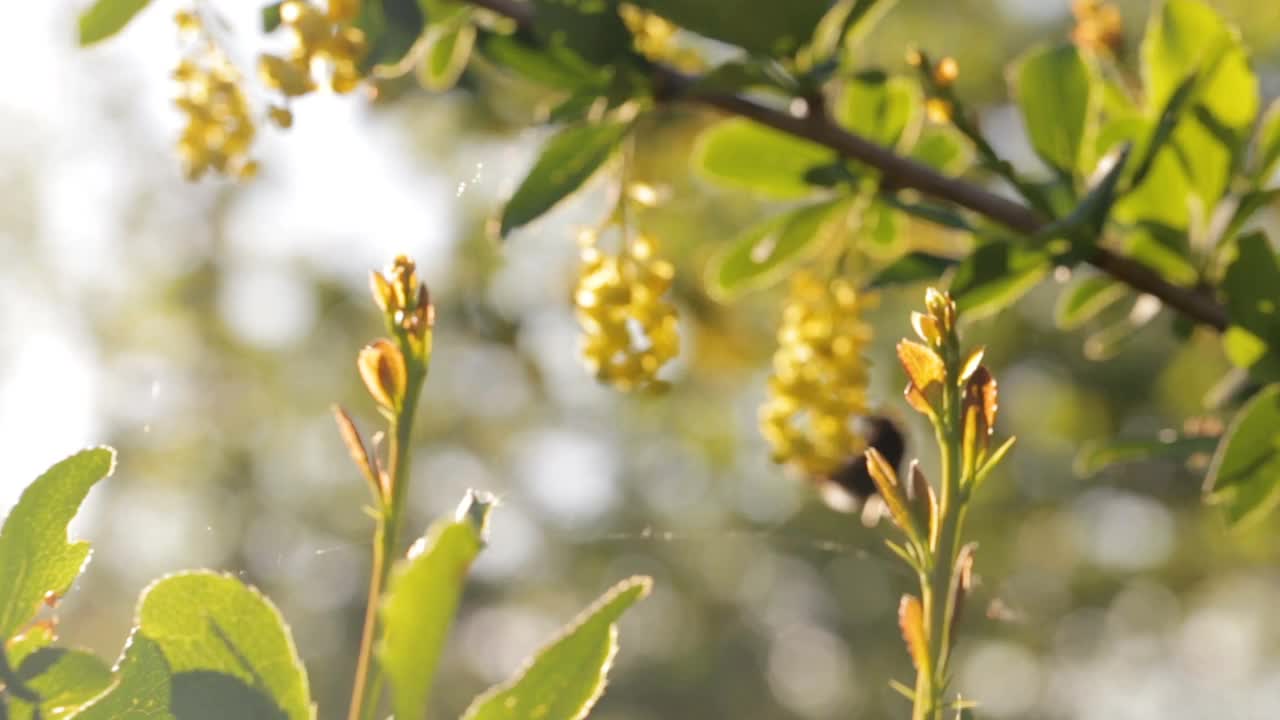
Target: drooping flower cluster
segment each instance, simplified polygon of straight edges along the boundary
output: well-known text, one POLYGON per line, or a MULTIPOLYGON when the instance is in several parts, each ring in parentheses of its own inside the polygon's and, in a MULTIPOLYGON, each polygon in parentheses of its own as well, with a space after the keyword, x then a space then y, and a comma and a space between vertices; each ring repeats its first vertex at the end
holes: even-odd
MULTIPOLYGON (((281 24, 292 35, 292 47, 287 55, 263 54, 259 60, 259 73, 264 84, 289 98, 305 95, 317 89, 316 68, 321 65, 328 67, 328 85, 335 92, 341 94, 349 93, 358 87, 362 77, 359 65, 368 49, 364 32, 350 24, 359 11, 359 3, 351 0, 330 0, 325 11, 305 0, 286 0, 280 7, 281 24)), ((282 126, 288 126, 284 114, 273 118, 282 126)))
POLYGON ((206 31, 200 18, 193 12, 183 11, 176 14, 175 21, 189 48, 172 75, 178 86, 174 103, 187 118, 176 147, 188 180, 197 180, 211 170, 242 179, 256 175, 257 163, 248 156, 257 131, 242 85, 242 78, 223 51, 206 31))
POLYGON ((794 275, 784 309, 766 400, 759 410, 760 431, 770 445, 775 462, 794 466, 814 478, 827 477, 860 454, 867 444, 859 429, 859 419, 868 415, 866 400, 868 365, 863 353, 872 336, 872 329, 862 318, 863 311, 875 303, 874 296, 860 295, 852 284, 842 278, 827 282, 805 271, 794 275))
POLYGON ((624 391, 661 389, 666 385, 657 378, 659 371, 678 354, 680 345, 676 307, 666 296, 674 277, 673 265, 658 256, 655 240, 645 234, 632 238, 618 254, 610 253, 600 247, 595 233, 584 233, 580 239, 582 263, 573 299, 582 335, 580 350, 584 362, 599 380, 624 391))

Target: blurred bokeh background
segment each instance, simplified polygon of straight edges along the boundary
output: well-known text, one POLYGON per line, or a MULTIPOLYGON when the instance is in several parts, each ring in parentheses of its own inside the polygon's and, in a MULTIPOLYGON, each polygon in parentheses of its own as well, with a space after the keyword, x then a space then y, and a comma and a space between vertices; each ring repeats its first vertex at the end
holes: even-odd
MULTIPOLYGON (((677 106, 650 122, 640 150, 641 176, 671 189, 669 202, 637 218, 677 260, 685 349, 668 395, 624 397, 596 385, 579 365, 569 295, 576 267, 574 231, 605 213, 605 192, 597 186, 500 246, 484 232, 485 221, 521 177, 545 132, 525 129, 511 93, 390 93, 376 101, 318 95, 299 102, 294 130, 265 133, 257 148, 263 171, 254 183, 184 182, 171 148, 181 120, 170 105, 169 73, 179 56, 170 3, 157 2, 117 39, 85 52, 74 48, 74 18, 83 2, 0 3, 0 513, 44 467, 85 444, 111 443, 121 451, 116 475, 95 490, 75 532, 95 544, 94 561, 60 611, 62 641, 117 655, 138 593, 152 577, 191 566, 219 567, 264 588, 290 620, 325 720, 343 715, 358 634, 369 549, 365 486, 345 458, 328 407, 340 401, 369 429, 377 418, 355 375, 354 353, 381 331, 366 292, 367 273, 401 251, 417 258, 439 308, 436 350, 416 440, 412 529, 451 509, 469 486, 502 496, 438 682, 438 717, 457 716, 471 696, 510 673, 527 653, 613 580, 637 572, 655 576, 656 593, 622 623, 622 649, 600 720, 894 718, 908 711, 886 682, 912 676, 895 624, 896 599, 914 581, 882 546, 883 533, 825 509, 806 487, 771 465, 755 429, 779 299, 768 291, 722 307, 702 294, 698 274, 709 253, 769 207, 690 178, 685 165, 697 132, 715 118, 677 106)), ((982 583, 959 650, 956 685, 992 718, 1275 718, 1280 704, 1280 545, 1275 523, 1234 535, 1200 502, 1200 476, 1175 463, 1141 463, 1078 478, 1072 460, 1084 443, 1180 427, 1227 368, 1211 335, 1180 342, 1164 320, 1136 334, 1106 363, 1086 359, 1084 335, 1052 329, 1053 280, 1009 311, 971 326, 1001 384, 1001 435, 1019 435, 1017 450, 970 517, 982 583)), ((908 43, 959 58, 963 92, 983 104, 987 131, 1016 157, 1026 156, 1005 86, 1005 63, 1033 42, 1069 31, 1066 0, 904 0, 871 40, 867 61, 899 70, 908 43)), ((906 424, 926 468, 936 463, 922 427, 900 401, 901 374, 891 353, 921 290, 886 292, 875 320, 873 391, 879 405, 906 424)), ((1272 2, 1217 2, 1251 44, 1266 99, 1280 92, 1280 12, 1272 2)), ((228 0, 214 5, 250 34, 258 3, 228 0)), ((1122 2, 1135 42, 1149 7, 1122 2)), ((235 60, 249 62, 254 36, 235 60)))

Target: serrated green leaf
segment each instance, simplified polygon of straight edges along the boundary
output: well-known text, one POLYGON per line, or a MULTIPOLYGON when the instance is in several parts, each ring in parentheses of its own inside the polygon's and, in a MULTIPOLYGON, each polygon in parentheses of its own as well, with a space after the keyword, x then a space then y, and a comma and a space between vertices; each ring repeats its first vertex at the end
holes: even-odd
POLYGON ((790 55, 809 42, 830 5, 830 0, 789 0, 785 2, 760 2, 756 0, 630 0, 633 5, 649 10, 683 28, 707 37, 739 47, 753 54, 775 57, 790 55))
POLYGON ((1090 73, 1076 46, 1068 43, 1051 47, 1039 47, 1022 56, 1017 66, 1015 95, 1033 148, 1044 161, 1065 175, 1083 176, 1091 170, 1081 166, 1082 152, 1096 128, 1097 118, 1090 73))
POLYGON ((482 534, 488 507, 493 505, 488 503, 478 522, 459 512, 459 519, 437 521, 393 570, 380 612, 382 632, 378 650, 379 664, 390 680, 394 713, 396 718, 421 718, 425 715, 438 661, 459 603, 468 569, 484 543, 482 534))
POLYGON ((476 699, 463 716, 463 720, 582 720, 603 692, 608 671, 618 648, 616 622, 627 609, 650 592, 651 578, 637 576, 618 583, 561 632, 560 636, 539 651, 513 679, 488 691, 476 699))
POLYGON ((978 247, 958 265, 953 277, 950 290, 959 310, 968 318, 977 318, 992 315, 1013 304, 1040 281, 1053 266, 1047 253, 1041 250, 1025 247, 1010 241, 992 241, 978 247))
POLYGON ((1061 330, 1074 330, 1123 297, 1127 294, 1127 286, 1104 276, 1081 276, 1059 294, 1055 310, 1055 323, 1061 330))
POLYGON ((780 199, 793 199, 807 196, 813 189, 806 179, 806 173, 816 166, 829 164, 835 157, 833 150, 751 121, 739 118, 724 121, 702 133, 694 157, 694 166, 710 179, 724 185, 754 191, 762 195, 780 199))
POLYGON ((35 615, 40 604, 48 592, 60 597, 67 592, 89 558, 89 545, 85 542, 68 542, 67 528, 92 486, 109 475, 114 467, 114 449, 102 447, 82 451, 54 465, 26 489, 0 529, 0 577, 6 580, 0 587, 0 640, 9 638, 35 615))
POLYGON ((919 137, 909 153, 910 157, 931 166, 940 171, 949 174, 960 174, 972 165, 974 157, 974 149, 970 140, 952 125, 928 125, 921 130, 919 137))
POLYGON ((845 128, 883 146, 892 147, 911 144, 915 141, 923 116, 921 91, 916 83, 903 77, 891 77, 881 72, 871 71, 857 74, 845 83, 840 100, 835 109, 836 120, 845 128))
POLYGON ((45 647, 27 656, 18 666, 15 674, 26 690, 33 692, 40 698, 38 704, 24 702, 10 694, 9 720, 57 720, 65 717, 106 690, 112 681, 112 673, 106 663, 88 651, 73 649, 45 647))
POLYGON ((151 0, 97 0, 80 14, 78 22, 79 36, 79 44, 83 47, 99 42, 114 35, 124 28, 132 18, 148 6, 151 0))
POLYGON ((708 265, 707 285, 710 291, 719 298, 726 299, 748 290, 765 287, 777 281, 797 263, 805 260, 843 234, 847 227, 850 198, 840 198, 807 206, 775 216, 750 228, 714 257, 708 265))
POLYGON ((1206 478, 1206 487, 1211 502, 1222 506, 1231 525, 1239 527, 1254 522, 1268 514, 1280 501, 1280 385, 1273 384, 1264 388, 1240 409, 1231 422, 1219 445, 1206 478))
POLYGON ((40 622, 29 626, 22 633, 11 638, 3 645, 4 657, 12 667, 19 666, 26 657, 40 649, 52 644, 55 639, 53 622, 40 622))
POLYGON ((937 282, 944 273, 957 266, 958 262, 952 259, 921 252, 914 252, 904 256, 877 272, 868 286, 874 288, 922 282, 937 282))
POLYGON ((505 237, 510 231, 536 219, 583 185, 611 156, 630 130, 630 123, 617 120, 609 120, 597 123, 584 123, 564 128, 546 143, 534 165, 503 209, 500 226, 501 235, 505 237))
POLYGON ((138 632, 160 648, 172 674, 172 709, 179 718, 200 717, 201 708, 215 700, 220 717, 268 717, 295 720, 314 719, 307 678, 288 630, 278 610, 261 593, 232 576, 206 571, 192 571, 164 577, 143 591, 137 614, 138 632))
POLYGON ((461 20, 431 26, 427 29, 424 40, 426 47, 425 53, 417 68, 417 79, 423 88, 436 92, 442 92, 453 88, 465 69, 470 58, 477 34, 476 28, 465 15, 461 20))
POLYGON ((1123 463, 1162 459, 1184 462, 1197 453, 1212 453, 1218 442, 1217 438, 1203 437, 1180 437, 1168 442, 1157 439, 1143 440, 1110 440, 1087 445, 1074 457, 1073 470, 1078 476, 1089 477, 1112 465, 1123 463))
MULTIPOLYGON (((170 710, 171 689, 169 668, 159 647, 153 642, 135 631, 127 643, 121 658, 114 670, 115 682, 103 693, 68 717, 77 720, 178 720, 170 710)), ((206 710, 203 716, 211 720, 220 707, 216 704, 206 710)))

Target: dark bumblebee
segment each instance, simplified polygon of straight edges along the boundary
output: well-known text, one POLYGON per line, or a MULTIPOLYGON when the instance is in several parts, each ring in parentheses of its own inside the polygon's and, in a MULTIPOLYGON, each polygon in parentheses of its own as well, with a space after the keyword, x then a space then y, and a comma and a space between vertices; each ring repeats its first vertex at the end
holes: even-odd
MULTIPOLYGON (((905 452, 905 436, 900 427, 895 422, 884 416, 872 416, 866 419, 868 426, 867 438, 868 446, 877 449, 888 461, 899 473, 905 452)), ((828 477, 827 481, 836 485, 856 501, 856 507, 861 507, 872 495, 876 494, 876 487, 867 469, 866 460, 863 454, 858 455, 828 477)))

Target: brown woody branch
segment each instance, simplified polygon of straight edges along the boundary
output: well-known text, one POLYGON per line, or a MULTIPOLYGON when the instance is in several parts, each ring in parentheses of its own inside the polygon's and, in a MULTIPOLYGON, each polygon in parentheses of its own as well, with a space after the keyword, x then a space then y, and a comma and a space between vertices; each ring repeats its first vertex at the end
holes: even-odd
MULTIPOLYGON (((655 79, 662 98, 697 103, 736 115, 830 148, 843 156, 876 168, 894 188, 908 188, 968 209, 1019 233, 1030 235, 1042 230, 1050 221, 1027 206, 994 193, 976 184, 942 174, 931 167, 887 149, 841 127, 824 114, 797 115, 761 104, 743 95, 702 90, 697 87, 697 78, 667 67, 658 66, 655 79)), ((1226 309, 1212 297, 1196 290, 1172 284, 1146 265, 1098 245, 1085 258, 1088 263, 1137 291, 1151 295, 1190 318, 1220 331, 1225 330, 1230 321, 1226 309)), ((472 4, 511 18, 524 30, 533 30, 534 14, 532 6, 522 0, 468 0, 472 4)))

